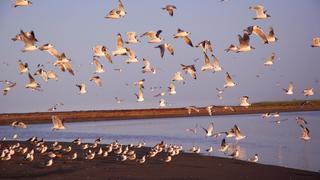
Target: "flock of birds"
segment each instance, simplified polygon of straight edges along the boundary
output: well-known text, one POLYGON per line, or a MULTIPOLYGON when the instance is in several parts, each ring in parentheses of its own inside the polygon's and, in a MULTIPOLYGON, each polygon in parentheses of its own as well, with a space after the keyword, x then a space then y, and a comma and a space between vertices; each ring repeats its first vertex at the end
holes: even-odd
MULTIPOLYGON (((102 139, 97 139, 93 145, 84 144, 80 147, 84 150, 84 159, 93 159, 98 155, 105 157, 112 152, 118 155, 120 161, 135 160, 140 163, 144 163, 147 157, 150 158, 161 152, 166 152, 167 156, 163 161, 170 162, 173 156, 178 155, 182 150, 182 146, 178 145, 167 145, 163 142, 157 144, 150 150, 148 154, 142 156, 141 159, 136 159, 135 151, 130 148, 140 148, 143 144, 125 146, 116 141, 106 146, 104 151, 102 147, 97 148, 102 139)), ((142 43, 135 32, 127 32, 127 41, 123 40, 122 36, 119 32, 116 37, 116 49, 112 52, 104 45, 99 44, 93 47, 93 61, 92 63, 95 67, 95 71, 90 80, 98 86, 102 86, 102 80, 99 75, 105 72, 103 65, 100 62, 101 58, 105 58, 109 63, 113 63, 113 57, 118 56, 127 56, 126 63, 129 64, 139 62, 134 50, 125 45, 142 43)), ((26 148, 17 143, 8 147, 3 149, 1 155, 1 160, 10 160, 15 153, 20 153, 24 155, 26 160, 33 161, 35 152, 46 155, 50 158, 45 166, 51 166, 55 157, 66 157, 70 159, 75 159, 78 157, 77 153, 71 154, 72 150, 71 146, 64 148, 56 142, 51 146, 45 145, 43 140, 38 140, 35 136, 28 141, 34 145, 33 149, 26 148), (70 156, 65 156, 65 154, 70 154, 70 156)), ((58 51, 53 44, 47 43, 41 46, 37 46, 38 41, 33 31, 27 32, 22 30, 11 40, 23 42, 24 46, 21 52, 30 52, 38 50, 48 53, 56 59, 53 65, 63 71, 75 75, 71 59, 66 56, 66 54, 58 51)), ((231 52, 239 53, 248 52, 255 49, 250 43, 250 38, 254 35, 260 38, 263 44, 276 43, 278 39, 275 34, 273 27, 271 27, 266 35, 261 27, 255 25, 247 27, 243 31, 243 35, 238 35, 239 46, 232 44, 224 50, 228 53, 231 52)), ((181 39, 190 47, 200 48, 204 58, 204 63, 200 70, 203 72, 207 71, 218 72, 223 70, 219 63, 218 59, 213 53, 213 47, 210 40, 205 40, 194 45, 190 37, 190 32, 178 28, 176 33, 173 36, 174 39, 181 39)), ((218 137, 224 135, 219 150, 235 158, 240 156, 239 148, 233 145, 226 143, 226 138, 234 138, 237 142, 247 137, 242 133, 236 124, 230 130, 223 132, 214 132, 214 123, 210 123, 208 128, 202 128, 206 137, 218 137)), ((40 76, 46 82, 59 79, 54 71, 44 69, 44 65, 39 64, 35 73, 31 73, 27 63, 19 60, 18 65, 20 74, 27 74, 29 80, 25 87, 35 91, 43 91, 40 84, 35 80, 33 76, 40 76)), ((155 97, 161 97, 159 104, 161 108, 167 106, 167 101, 163 98, 166 94, 173 95, 177 94, 175 83, 186 83, 183 72, 188 73, 192 79, 197 79, 197 72, 195 64, 181 64, 181 71, 177 71, 174 75, 167 90, 155 95, 155 97)), ((145 32, 140 35, 140 38, 148 37, 148 43, 157 44, 154 48, 159 48, 160 52, 160 58, 163 58, 166 52, 174 57, 174 49, 172 44, 165 42, 161 36, 162 30, 145 32)), ((120 19, 127 15, 125 8, 121 0, 118 0, 118 7, 109 11, 105 18, 108 19, 120 19)), ((267 12, 262 5, 256 5, 248 8, 255 11, 256 15, 253 20, 263 20, 271 17, 267 12)), ((232 88, 239 83, 234 82, 231 73, 226 71, 224 89, 216 89, 220 99, 226 89, 232 88)), ((133 83, 139 90, 136 94, 137 102, 144 102, 144 88, 145 78, 133 83)), ((310 139, 310 133, 308 128, 306 127, 307 123, 302 117, 297 117, 297 124, 302 127, 303 132, 301 138, 306 141, 310 139)), ((155 74, 157 70, 148 59, 143 58, 143 62, 142 73, 151 73, 155 74)), ((53 130, 61 130, 65 129, 63 121, 59 116, 52 116, 53 130)), ((3 89, 3 95, 7 95, 12 88, 16 86, 16 83, 8 80, 0 81, 6 85, 3 89)), ((173 16, 177 8, 175 5, 167 5, 161 9, 173 16)), ((32 2, 25 0, 16 0, 14 7, 30 6, 32 2)), ((294 87, 293 82, 290 82, 287 89, 282 88, 286 95, 290 95, 294 94, 294 87)), ((240 99, 240 106, 247 107, 251 105, 248 100, 249 96, 242 96, 240 99)), ((87 87, 85 83, 75 84, 79 89, 79 94, 83 94, 87 93, 87 87)), ((275 53, 266 59, 264 66, 272 66, 275 59, 275 53)), ((16 121, 11 124, 14 127, 27 128, 26 124, 20 121, 16 121)), ((302 91, 305 96, 310 96, 314 95, 313 88, 307 88, 302 91)), ((313 38, 311 47, 320 47, 320 38, 313 38)), ((198 108, 194 106, 185 107, 190 115, 192 111, 199 112, 198 108)), ((262 118, 279 117, 279 114, 269 113, 265 113, 262 118)), ((193 146, 188 152, 200 153, 201 151, 199 147, 193 146)), ((248 160, 254 163, 258 161, 258 153, 248 160)), ((53 105, 48 111, 55 111, 58 106, 62 106, 63 103, 53 105)), ((213 106, 207 106, 207 110, 210 116, 213 115, 213 106)), ((197 133, 197 126, 194 128, 185 129, 195 134, 197 133)), ((72 142, 79 146, 82 144, 79 138, 72 142)), ((122 99, 115 97, 117 103, 122 103, 122 99)), ((210 152, 214 151, 212 146, 205 151, 210 152)), ((233 107, 225 107, 231 110, 233 107)), ((280 119, 275 122, 280 123, 280 119)))

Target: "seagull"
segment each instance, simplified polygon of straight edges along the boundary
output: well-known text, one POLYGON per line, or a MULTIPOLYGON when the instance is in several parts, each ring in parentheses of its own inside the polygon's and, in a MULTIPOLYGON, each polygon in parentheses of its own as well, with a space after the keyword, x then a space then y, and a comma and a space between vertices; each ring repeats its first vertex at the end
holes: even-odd
POLYGON ((154 48, 159 48, 160 50, 160 57, 163 58, 165 50, 167 50, 173 57, 174 53, 174 50, 172 45, 168 43, 164 43, 164 44, 159 45, 154 48))
POLYGON ((303 132, 301 138, 302 139, 306 141, 310 140, 311 139, 310 134, 310 132, 308 128, 302 125, 299 126, 303 129, 303 132))
POLYGON ((81 143, 81 139, 80 138, 76 138, 76 139, 71 142, 75 144, 77 145, 80 145, 81 143))
POLYGON ((58 52, 55 48, 53 44, 49 43, 45 44, 39 47, 40 52, 41 51, 45 51, 48 52, 48 53, 56 58, 60 58, 61 57, 61 53, 58 52))
POLYGON ((79 84, 76 84, 76 85, 79 89, 79 94, 83 94, 87 93, 86 85, 83 83, 79 84))
POLYGON ((235 86, 236 85, 233 81, 231 76, 227 71, 226 74, 224 88, 231 88, 235 86))
POLYGON ((48 79, 52 79, 57 81, 58 80, 58 76, 52 71, 47 71, 47 75, 48 79))
POLYGON ((247 107, 251 105, 248 101, 249 97, 247 96, 242 96, 240 99, 240 106, 247 107))
POLYGON ((144 100, 144 95, 142 89, 142 87, 139 87, 138 90, 138 94, 135 94, 137 98, 138 103, 139 102, 143 102, 144 100))
POLYGON ((255 10, 256 14, 256 17, 252 18, 255 20, 260 19, 265 19, 272 16, 268 15, 270 14, 266 14, 267 11, 263 9, 265 8, 261 5, 256 5, 254 6, 250 6, 249 9, 255 10))
POLYGON ((182 81, 184 84, 184 79, 181 72, 179 71, 175 73, 173 78, 172 81, 178 81, 176 82, 182 81))
POLYGON ((125 13, 124 7, 121 1, 122 0, 118 0, 118 2, 117 13, 118 13, 120 17, 124 17, 127 13, 126 11, 125 13))
POLYGON ((35 35, 33 31, 32 31, 29 33, 23 32, 21 29, 20 31, 21 39, 24 43, 25 44, 24 46, 24 50, 23 48, 22 52, 28 52, 33 51, 38 49, 38 47, 34 44, 37 42, 37 38, 36 40, 35 35))
POLYGON ((48 112, 52 112, 56 110, 59 105, 61 106, 65 105, 62 103, 58 103, 60 104, 56 104, 49 108, 48 111, 48 112))
POLYGON ((97 86, 101 87, 102 86, 102 82, 100 77, 98 76, 92 76, 90 79, 90 81, 93 81, 97 86))
POLYGON ((209 153, 211 153, 213 151, 213 147, 211 146, 207 149, 205 150, 209 153))
POLYGON ((160 109, 161 108, 162 108, 166 107, 167 103, 166 100, 161 98, 159 102, 160 109))
POLYGON ((170 156, 167 156, 164 160, 164 162, 168 162, 167 163, 171 161, 172 160, 172 156, 168 155, 170 156))
POLYGON ((45 82, 48 82, 48 76, 46 71, 41 68, 37 70, 34 74, 34 76, 39 75, 40 75, 45 82))
POLYGON ((46 164, 47 167, 52 166, 53 162, 53 159, 50 159, 46 164))
POLYGON ((240 140, 246 138, 246 136, 241 134, 240 129, 237 125, 234 125, 234 129, 235 137, 236 140, 240 140))
POLYGON ((14 128, 27 128, 27 126, 24 122, 20 121, 15 121, 11 123, 11 126, 14 128))
POLYGON ((94 53, 94 57, 104 57, 111 63, 112 63, 112 59, 111 56, 107 50, 108 48, 106 46, 100 45, 96 45, 93 49, 94 53))
POLYGON ((218 72, 222 71, 222 67, 221 67, 219 62, 215 55, 212 54, 213 60, 213 70, 214 72, 218 72))
POLYGON ((293 84, 294 83, 290 82, 288 88, 288 89, 283 88, 283 89, 286 93, 288 95, 293 95, 293 87, 294 89, 293 84))
POLYGON ((57 116, 55 115, 51 116, 51 117, 53 125, 52 130, 61 130, 65 129, 64 122, 64 120, 63 120, 57 116))
POLYGON ((306 125, 309 123, 302 117, 298 116, 297 118, 296 116, 296 123, 300 125, 306 125))
POLYGON ((105 18, 110 19, 118 19, 125 16, 127 14, 124 9, 124 7, 121 1, 122 0, 118 0, 118 5, 117 9, 113 9, 107 14, 105 18))
POLYGON ((318 37, 312 39, 312 43, 311 47, 320 47, 320 38, 318 37))
POLYGON ((185 130, 194 134, 197 134, 198 123, 197 125, 196 123, 195 127, 191 128, 188 128, 185 130))
POLYGON ((70 59, 67 58, 65 54, 66 53, 62 53, 61 55, 56 61, 53 65, 58 67, 62 72, 65 72, 66 69, 70 74, 74 76, 74 71, 73 71, 71 63, 70 64, 70 59))
POLYGON ((273 65, 273 62, 275 58, 275 53, 272 53, 271 56, 269 56, 266 60, 264 64, 265 66, 269 66, 273 65))
POLYGON ((174 84, 172 83, 171 82, 168 88, 169 90, 169 95, 173 95, 176 94, 176 89, 174 84))
POLYGON ((142 70, 143 68, 142 73, 146 73, 150 72, 154 74, 155 74, 155 70, 152 66, 151 68, 151 64, 150 61, 145 58, 143 58, 144 67, 143 65, 142 70))
POLYGON ((305 88, 303 91, 303 95, 308 97, 309 96, 313 96, 314 94, 313 88, 305 88))
POLYGON ((173 35, 175 39, 176 38, 182 38, 185 42, 187 44, 192 47, 193 47, 193 45, 191 39, 187 36, 191 33, 186 31, 185 31, 179 28, 177 29, 177 33, 173 35))
POLYGON ((139 87, 140 88, 144 88, 144 84, 143 86, 145 79, 142 79, 136 82, 134 82, 134 85, 139 87))
POLYGON ((208 111, 209 116, 212 116, 212 112, 214 111, 213 108, 215 106, 212 105, 210 105, 206 107, 207 113, 208 111))
POLYGON ((119 32, 117 35, 116 48, 116 50, 112 52, 113 57, 114 56, 121 55, 125 55, 127 54, 127 50, 128 49, 124 48, 123 44, 123 40, 121 35, 119 32))
POLYGON ((137 39, 136 32, 127 32, 126 34, 128 37, 128 41, 124 42, 127 44, 136 44, 140 42, 141 41, 137 39))
POLYGON ((86 155, 85 159, 91 160, 94 159, 95 155, 95 152, 91 152, 91 151, 90 149, 88 153, 86 153, 86 155))
POLYGON ((256 163, 259 159, 258 154, 255 154, 255 155, 247 160, 250 162, 256 163))
POLYGON ((188 65, 180 64, 182 68, 183 71, 184 69, 185 73, 189 73, 193 79, 197 79, 195 65, 188 65))
POLYGON ((275 42, 279 39, 276 37, 275 36, 273 27, 270 27, 269 29, 269 33, 267 37, 267 39, 269 43, 274 42, 275 42))
POLYGON ((250 36, 252 33, 258 36, 259 38, 260 36, 260 38, 264 44, 268 44, 268 40, 267 37, 260 26, 254 25, 256 26, 249 26, 247 29, 247 30, 250 36))
POLYGON ((224 92, 224 90, 222 89, 216 88, 216 89, 218 93, 219 94, 223 94, 224 92))
POLYGON ((212 121, 211 124, 210 122, 207 129, 205 128, 201 128, 206 132, 205 136, 208 137, 212 137, 214 134, 214 125, 212 121))
POLYGON ((145 154, 144 157, 143 155, 141 159, 137 159, 136 161, 141 164, 145 163, 146 159, 146 158, 145 154))
POLYGON ((234 46, 236 45, 231 44, 228 48, 225 49, 226 52, 231 52, 229 51, 233 52, 237 52, 238 51, 238 47, 234 46))
POLYGON ((205 40, 199 43, 197 44, 199 45, 194 46, 198 48, 199 46, 201 48, 203 52, 207 53, 208 49, 211 53, 213 52, 213 48, 210 41, 209 40, 205 40))
POLYGON ((160 36, 160 32, 161 34, 162 30, 158 30, 157 32, 153 31, 149 31, 142 34, 140 37, 147 36, 148 36, 149 40, 148 43, 159 43, 163 40, 162 39, 160 36))
POLYGON ((172 5, 167 5, 163 8, 162 9, 162 10, 166 10, 170 16, 173 16, 174 12, 174 11, 176 8, 176 6, 172 5))
POLYGON ((32 4, 32 2, 28 0, 15 0, 14 8, 15 6, 15 8, 18 7, 23 7, 28 6, 32 4))
POLYGON ((111 9, 113 10, 110 10, 106 16, 105 17, 105 18, 110 19, 119 19, 121 17, 115 9, 111 9))
POLYGON ((200 108, 199 110, 196 106, 189 106, 185 108, 187 109, 189 116, 191 114, 192 110, 198 113, 200 112, 200 108))
POLYGON ((201 71, 208 71, 213 70, 214 67, 213 66, 210 62, 210 60, 207 54, 206 53, 205 51, 204 54, 204 64, 201 68, 201 71))
POLYGON ((95 73, 101 73, 105 72, 103 68, 103 66, 97 59, 93 58, 93 62, 95 66, 95 73))
POLYGON ((28 73, 29 81, 26 85, 26 86, 24 87, 29 88, 33 90, 40 90, 39 87, 40 89, 40 84, 35 81, 35 80, 30 73, 28 73))
POLYGON ((219 150, 219 151, 224 152, 229 148, 229 144, 226 144, 226 142, 225 137, 223 140, 222 138, 221 144, 219 150))
POLYGON ((23 63, 20 59, 18 62, 18 66, 20 74, 27 73, 29 71, 28 64, 29 63, 23 63))
POLYGON ((0 81, 1 82, 5 83, 5 87, 2 89, 3 93, 4 96, 8 94, 8 93, 11 89, 12 88, 17 85, 16 84, 16 83, 6 80, 2 81, 0 81))
POLYGON ((238 36, 240 46, 237 51, 238 52, 247 52, 253 49, 255 49, 255 48, 249 45, 250 40, 249 33, 246 31, 244 31, 243 36, 239 35, 238 36))
POLYGON ((139 62, 136 56, 134 51, 128 48, 126 48, 127 54, 129 57, 130 58, 125 61, 127 64, 133 63, 135 63, 139 62))

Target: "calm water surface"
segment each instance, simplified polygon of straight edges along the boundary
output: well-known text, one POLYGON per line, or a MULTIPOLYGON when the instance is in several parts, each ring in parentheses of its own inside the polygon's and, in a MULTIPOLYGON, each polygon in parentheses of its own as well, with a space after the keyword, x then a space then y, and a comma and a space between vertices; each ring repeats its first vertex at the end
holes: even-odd
POLYGON ((272 122, 276 119, 265 119, 261 118, 261 114, 204 117, 167 118, 165 119, 155 119, 110 121, 67 123, 65 125, 67 129, 62 131, 51 131, 52 124, 41 124, 29 125, 27 129, 14 129, 8 126, 0 126, 0 137, 7 137, 8 140, 16 133, 20 140, 25 140, 32 136, 42 137, 48 141, 65 141, 70 142, 78 136, 85 142, 91 142, 98 137, 102 138, 104 143, 110 143, 111 141, 118 140, 124 144, 137 143, 140 141, 145 141, 147 146, 151 146, 163 140, 169 144, 181 144, 186 151, 194 145, 201 147, 201 151, 203 155, 211 155, 224 157, 228 157, 217 150, 223 137, 213 138, 206 138, 201 127, 207 127, 210 122, 214 122, 215 127, 215 131, 228 131, 235 123, 239 126, 242 132, 247 138, 237 142, 233 138, 227 139, 227 143, 236 143, 240 148, 241 155, 239 159, 246 160, 257 152, 259 155, 259 163, 276 165, 319 172, 320 168, 320 111, 314 112, 302 112, 280 113, 280 119, 288 119, 287 121, 283 121, 279 124, 272 122), (307 142, 300 139, 302 130, 296 123, 294 118, 298 116, 303 116, 308 122, 308 127, 311 133, 311 140, 307 142), (197 134, 192 134, 184 129, 193 127, 198 123, 197 134), (205 151, 210 145, 216 149, 213 153, 209 154, 205 151))

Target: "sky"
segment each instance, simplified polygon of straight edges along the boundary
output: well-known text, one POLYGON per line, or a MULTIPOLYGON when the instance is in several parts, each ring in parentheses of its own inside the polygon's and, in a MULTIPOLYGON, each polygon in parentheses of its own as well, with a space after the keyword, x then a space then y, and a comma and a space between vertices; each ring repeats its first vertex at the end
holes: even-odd
POLYGON ((168 107, 219 105, 238 105, 240 97, 246 95, 251 103, 265 101, 291 100, 298 99, 320 99, 320 81, 319 66, 320 48, 310 48, 311 42, 313 37, 320 37, 320 26, 319 21, 320 1, 285 0, 281 1, 271 0, 260 1, 232 0, 221 2, 217 0, 189 1, 182 0, 160 1, 139 0, 141 1, 122 0, 127 13, 122 19, 112 20, 104 18, 110 10, 117 7, 117 0, 64 1, 60 0, 32 0, 32 6, 13 8, 13 1, 1 0, 0 5, 0 80, 8 80, 18 83, 6 96, 0 96, 0 113, 39 112, 45 111, 54 104, 62 102, 64 106, 59 107, 58 111, 147 108, 159 108, 159 97, 152 96, 167 89, 175 72, 182 70, 180 64, 195 64, 198 77, 195 81, 187 74, 182 73, 187 82, 183 85, 176 84, 177 95, 167 95, 163 97, 168 103, 168 107), (140 62, 136 64, 125 64, 126 56, 113 57, 113 65, 104 59, 99 59, 105 69, 105 73, 99 74, 104 84, 101 88, 89 81, 95 70, 91 63, 93 58, 93 47, 98 44, 106 45, 110 52, 115 50, 116 38, 117 33, 121 33, 124 40, 126 40, 125 32, 134 31, 140 36, 143 32, 162 30, 161 36, 165 42, 172 44, 175 52, 174 56, 167 54, 161 60, 159 50, 153 47, 159 45, 147 43, 147 37, 140 38, 141 44, 125 45, 135 51, 140 62), (37 51, 22 53, 23 43, 10 40, 21 31, 29 31, 34 30, 39 46, 51 42, 59 52, 65 52, 67 57, 71 58, 75 76, 62 72, 52 65, 56 59, 46 52, 37 51), (227 53, 223 50, 231 44, 239 45, 237 35, 242 33, 243 29, 253 25, 259 25, 267 34, 269 27, 273 26, 276 36, 279 40, 275 43, 264 45, 258 37, 252 35, 249 43, 257 49, 246 53, 227 53), (204 58, 201 49, 190 47, 184 43, 182 39, 172 39, 178 28, 191 32, 189 36, 194 45, 203 40, 210 40, 214 47, 214 53, 224 70, 220 72, 201 72, 204 58), (39 75, 34 78, 41 84, 42 92, 34 91, 24 88, 28 80, 27 74, 20 75, 18 71, 18 59, 28 63, 31 72, 35 73, 37 64, 43 64, 46 70, 53 70, 59 77, 58 81, 50 80, 46 84, 39 75), (218 98, 216 88, 223 88, 226 71, 230 73, 238 85, 230 89, 226 89, 222 101, 218 98), (271 17, 265 20, 252 20, 256 13, 248 8, 258 4, 263 5, 271 17), (138 103, 134 94, 138 91, 138 87, 133 86, 133 82, 145 78, 145 101, 138 103), (141 74, 143 63, 141 58, 147 58, 158 70, 156 74, 141 74), (160 8, 170 3, 178 7, 172 18, 160 8), (276 54, 275 65, 266 68, 263 63, 272 52, 276 54), (78 89, 75 85, 80 83, 87 83, 88 93, 79 96, 78 89), (290 81, 294 83, 294 95, 287 96, 281 88, 287 88, 290 81), (304 97, 302 93, 303 88, 314 87, 315 95, 311 97, 304 97), (150 87, 161 86, 162 89, 151 92, 150 87), (117 104, 114 97, 124 99, 123 103, 117 104), (122 68, 123 72, 115 72, 115 68, 122 68))

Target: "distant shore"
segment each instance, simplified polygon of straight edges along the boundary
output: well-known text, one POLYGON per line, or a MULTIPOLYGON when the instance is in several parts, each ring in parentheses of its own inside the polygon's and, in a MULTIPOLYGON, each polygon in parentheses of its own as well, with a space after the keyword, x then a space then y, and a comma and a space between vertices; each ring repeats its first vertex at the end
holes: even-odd
MULTIPOLYGON (((180 117, 195 116, 209 116, 208 112, 205 107, 197 107, 199 110, 199 112, 192 110, 190 115, 186 108, 165 108, 149 109, 115 110, 99 110, 77 111, 51 112, 18 113, 0 114, 0 125, 8 125, 14 121, 22 121, 28 124, 37 123, 51 123, 51 115, 57 115, 64 119, 67 122, 97 121, 106 120, 116 120, 139 119, 164 118, 180 117)), ((273 112, 283 112, 306 111, 320 111, 320 101, 308 101, 308 103, 304 103, 303 101, 295 101, 293 102, 278 102, 256 103, 249 107, 231 106, 213 106, 213 115, 224 115, 247 114, 251 114, 273 112)))
MULTIPOLYGON (((84 159, 86 150, 82 150, 80 146, 70 143, 59 143, 63 148, 71 146, 72 150, 68 153, 57 150, 53 152, 60 155, 53 159, 53 164, 49 168, 44 165, 50 158, 46 155, 35 151, 34 160, 31 162, 24 159, 25 155, 17 152, 13 155, 11 160, 5 161, 0 161, 0 179, 44 179, 48 180, 65 179, 75 180, 84 179, 140 179, 200 179, 247 179, 252 180, 261 179, 279 179, 312 180, 320 179, 320 173, 270 165, 266 165, 228 158, 215 157, 209 156, 202 156, 198 154, 182 153, 173 157, 171 162, 167 163, 163 160, 168 154, 164 152, 159 153, 153 158, 147 157, 145 163, 140 164, 134 160, 133 161, 127 160, 123 162, 119 161, 120 156, 111 151, 107 157, 98 155, 92 160, 88 160, 84 159), (70 155, 77 151, 78 156, 76 160, 71 160, 70 155)), ((28 152, 36 146, 25 141, 0 141, 0 150, 19 142, 21 147, 28 147, 28 152)), ((144 155, 149 153, 150 148, 145 147, 141 148, 129 148, 135 152, 138 159, 144 155)), ((106 145, 99 145, 95 148, 88 148, 93 152, 97 152, 101 146, 104 152, 106 145)), ((44 143, 51 149, 53 141, 44 143)))

